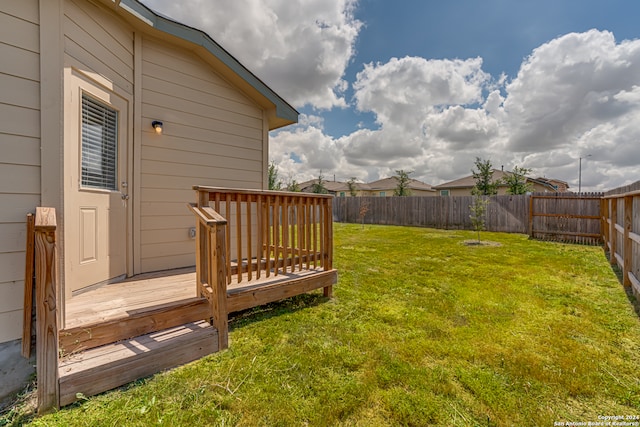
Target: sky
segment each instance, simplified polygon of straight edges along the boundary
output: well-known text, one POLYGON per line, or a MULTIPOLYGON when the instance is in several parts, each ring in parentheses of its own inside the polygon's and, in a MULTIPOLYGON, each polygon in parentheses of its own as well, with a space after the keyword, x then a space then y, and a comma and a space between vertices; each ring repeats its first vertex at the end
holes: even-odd
POLYGON ((490 160, 496 169, 531 168, 531 175, 564 180, 577 192, 580 168, 582 191, 601 191, 640 181, 640 2, 633 0, 543 0, 514 2, 506 0, 181 0, 142 0, 150 9, 204 31, 300 112, 299 123, 270 132, 270 159, 277 165, 280 180, 301 182, 323 175, 326 179, 344 181, 354 177, 363 183, 395 175, 397 170, 412 171, 411 177, 435 186, 470 174, 476 158, 490 160))

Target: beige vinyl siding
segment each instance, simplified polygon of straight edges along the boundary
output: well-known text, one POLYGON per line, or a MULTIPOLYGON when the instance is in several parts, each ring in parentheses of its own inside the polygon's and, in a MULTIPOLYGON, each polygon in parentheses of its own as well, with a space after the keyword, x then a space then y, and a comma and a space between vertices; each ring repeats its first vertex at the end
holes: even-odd
POLYGON ((133 94, 133 33, 132 29, 104 9, 89 2, 69 0, 65 3, 64 31, 65 35, 64 41, 65 59, 66 64, 81 68, 83 72, 96 73, 100 75, 117 86, 121 90, 129 94, 133 94))
POLYGON ((142 59, 142 134, 140 188, 140 265, 143 272, 191 265, 195 263, 195 244, 188 234, 189 228, 195 225, 193 217, 186 207, 187 202, 195 202, 195 194, 192 190, 192 185, 205 185, 236 188, 262 189, 264 172, 264 133, 263 111, 241 92, 221 78, 210 66, 193 53, 150 38, 143 38, 142 59), (151 126, 153 119, 164 122, 163 135, 155 134, 151 126))
POLYGON ((0 88, 0 171, 0 276, 0 343, 21 338, 26 230, 25 215, 40 204, 40 138, 39 29, 39 8, 37 0, 4 1, 0 6, 0 88))

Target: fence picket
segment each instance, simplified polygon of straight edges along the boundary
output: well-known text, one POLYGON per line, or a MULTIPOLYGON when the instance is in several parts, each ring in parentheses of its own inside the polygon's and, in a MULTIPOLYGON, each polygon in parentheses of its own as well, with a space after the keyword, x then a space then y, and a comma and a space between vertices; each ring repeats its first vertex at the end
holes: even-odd
MULTIPOLYGON (((531 195, 509 195, 491 196, 485 219, 485 226, 488 231, 533 234, 536 238, 583 243, 599 242, 601 238, 600 203, 602 193, 575 194, 571 193, 535 193, 531 195)), ((474 198, 470 196, 452 196, 450 197, 338 197, 334 199, 333 208, 334 220, 338 222, 430 227, 441 229, 473 229, 469 214, 474 198), (369 207, 363 219, 360 214, 361 208, 365 204, 369 207)))

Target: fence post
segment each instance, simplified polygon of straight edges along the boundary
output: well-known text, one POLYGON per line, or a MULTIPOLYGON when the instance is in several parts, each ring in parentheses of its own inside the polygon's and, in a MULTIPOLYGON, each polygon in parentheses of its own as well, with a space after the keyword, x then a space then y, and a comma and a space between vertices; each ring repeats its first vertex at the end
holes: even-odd
POLYGON ((610 265, 617 265, 616 255, 617 247, 617 232, 616 228, 617 220, 617 205, 618 199, 614 196, 611 200, 611 205, 610 216, 611 220, 609 225, 610 241, 610 265))
POLYGON ((55 209, 50 208, 36 207, 35 231, 36 271, 36 313, 37 319, 36 334, 37 386, 38 412, 43 414, 59 407, 58 340, 57 305, 58 285, 56 273, 56 226, 55 209))
POLYGON ((624 197, 624 223, 623 252, 623 286, 631 286, 631 281, 629 275, 632 265, 632 241, 629 234, 632 230, 633 222, 633 196, 628 195, 624 197))
POLYGON ((528 195, 529 201, 529 213, 528 224, 529 234, 532 239, 533 237, 533 210, 534 200, 533 195, 528 195))
POLYGON ((608 250, 609 241, 610 239, 609 235, 609 231, 607 219, 609 218, 609 200, 603 197, 600 202, 601 219, 601 228, 603 244, 605 252, 608 250))

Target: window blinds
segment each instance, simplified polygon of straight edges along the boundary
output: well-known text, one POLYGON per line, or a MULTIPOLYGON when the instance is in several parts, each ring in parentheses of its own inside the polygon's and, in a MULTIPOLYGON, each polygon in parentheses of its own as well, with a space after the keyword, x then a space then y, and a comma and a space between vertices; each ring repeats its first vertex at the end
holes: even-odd
POLYGON ((81 183, 82 187, 112 190, 117 190, 117 131, 118 115, 117 111, 84 94, 82 98, 82 129, 81 136, 82 140, 81 161, 81 183))

